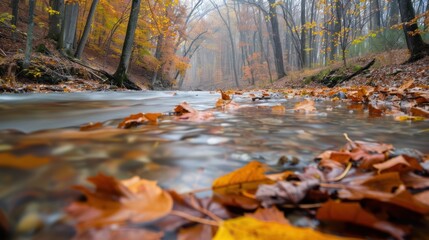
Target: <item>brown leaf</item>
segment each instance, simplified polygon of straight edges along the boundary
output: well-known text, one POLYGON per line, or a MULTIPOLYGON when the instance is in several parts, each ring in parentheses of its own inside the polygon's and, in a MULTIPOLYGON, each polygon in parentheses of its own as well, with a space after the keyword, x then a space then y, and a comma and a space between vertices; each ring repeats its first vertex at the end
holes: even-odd
POLYGON ((429 111, 426 110, 422 108, 418 107, 412 107, 410 110, 411 114, 414 116, 418 116, 422 117, 429 118, 429 111))
POLYGON ((336 221, 350 223, 375 229, 389 234, 393 236, 397 239, 402 239, 409 233, 409 229, 407 227, 396 225, 380 219, 371 213, 362 208, 358 203, 344 203, 340 202, 328 201, 327 203, 323 204, 321 208, 318 209, 316 217, 320 220, 325 221, 336 221))
POLYGON ((402 92, 409 89, 410 87, 411 89, 414 85, 414 79, 411 79, 406 81, 397 89, 402 92))
POLYGON ((122 128, 127 129, 146 123, 157 123, 157 119, 163 114, 159 113, 148 113, 146 114, 140 113, 136 114, 133 114, 128 117, 126 117, 120 124, 119 122, 118 128, 122 128))
POLYGON ((281 105, 276 105, 278 106, 273 106, 271 109, 273 114, 280 114, 280 115, 285 113, 286 112, 286 108, 285 107, 281 105))
POLYGON ((134 222, 145 222, 154 220, 166 215, 171 211, 173 204, 172 198, 169 194, 158 187, 155 182, 142 179, 135 177, 121 182, 111 177, 101 174, 87 179, 97 186, 94 191, 82 186, 76 186, 75 188, 81 191, 86 196, 86 201, 82 202, 74 202, 67 208, 67 212, 76 219, 79 231, 84 231, 89 228, 109 225, 114 223, 119 224, 129 221, 134 222))
POLYGON ((220 93, 221 91, 221 99, 224 100, 232 100, 230 96, 229 95, 225 93, 221 90, 220 93))
POLYGON ((28 154, 24 155, 15 155, 11 153, 7 152, 0 152, 0 166, 7 167, 22 169, 31 169, 39 167, 43 165, 47 164, 53 160, 49 157, 46 157, 36 156, 28 154))
POLYGON ((258 220, 266 222, 274 222, 282 224, 290 224, 290 223, 285 217, 283 212, 279 211, 277 207, 273 206, 274 207, 266 208, 261 208, 257 209, 254 213, 249 214, 245 214, 245 216, 252 217, 258 220))
POLYGON ((425 191, 414 195, 415 199, 423 204, 427 206, 429 206, 429 191, 425 191))
POLYGON ((259 201, 253 198, 251 198, 244 196, 240 193, 235 194, 231 193, 225 194, 220 194, 214 193, 213 199, 221 203, 225 206, 239 207, 240 208, 247 210, 253 210, 259 207, 260 205, 259 201))
POLYGON ((373 165, 374 168, 378 170, 379 173, 384 172, 389 172, 393 171, 400 172, 406 172, 415 170, 422 171, 423 169, 422 167, 416 159, 409 157, 405 157, 401 155, 394 158, 388 160, 384 162, 376 164, 373 165))
POLYGON ((175 120, 179 120, 194 121, 198 122, 201 121, 205 121, 213 119, 213 113, 209 112, 200 112, 197 110, 191 107, 188 103, 184 102, 175 107, 174 111, 176 114, 175 120))
POLYGON ((318 179, 310 179, 300 182, 294 182, 280 181, 273 185, 260 185, 255 195, 257 199, 261 201, 263 206, 267 207, 276 204, 293 203, 295 204, 300 202, 307 195, 307 191, 315 187, 319 186, 320 182, 318 179))
POLYGON ((256 161, 252 161, 245 166, 232 172, 218 178, 213 181, 212 187, 215 191, 219 192, 236 193, 242 190, 255 190, 261 184, 271 184, 274 182, 265 176, 265 173, 267 169, 267 166, 261 163, 256 161))
POLYGON ((402 173, 400 177, 402 181, 407 187, 416 189, 420 189, 429 187, 429 178, 425 177, 422 177, 411 172, 402 173))
POLYGON ((93 123, 92 122, 85 125, 83 125, 80 127, 80 131, 87 131, 101 128, 103 127, 103 123, 99 122, 93 123))
POLYGON ((307 99, 302 102, 296 104, 294 108, 295 111, 302 111, 300 110, 307 112, 315 111, 316 110, 315 106, 315 102, 313 100, 309 100, 307 99))

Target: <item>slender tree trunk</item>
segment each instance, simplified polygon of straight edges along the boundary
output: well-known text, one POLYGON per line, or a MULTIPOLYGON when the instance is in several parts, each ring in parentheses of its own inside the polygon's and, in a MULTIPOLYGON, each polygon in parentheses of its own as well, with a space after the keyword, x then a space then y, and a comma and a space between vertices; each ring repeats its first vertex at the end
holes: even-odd
POLYGON ((305 52, 306 46, 306 31, 305 27, 306 21, 306 14, 305 10, 306 0, 301 0, 301 33, 300 42, 301 60, 301 65, 300 63, 301 68, 305 68, 306 66, 306 50, 305 52))
POLYGON ((127 27, 126 34, 121 55, 120 62, 116 71, 114 75, 115 81, 114 79, 114 84, 118 86, 123 86, 124 82, 128 80, 127 72, 127 68, 128 68, 131 55, 132 48, 134 40, 135 31, 137 26, 137 23, 139 12, 141 0, 132 0, 132 4, 130 16, 129 21, 127 27))
POLYGON ((61 51, 65 51, 68 53, 72 52, 74 46, 76 33, 77 23, 78 18, 79 6, 77 3, 72 3, 70 4, 65 4, 65 6, 62 23, 60 38, 59 44, 59 48, 61 51))
POLYGON ((80 40, 75 55, 76 58, 80 59, 86 44, 88 39, 95 13, 97 5, 99 0, 93 0, 91 6, 90 11, 88 15, 84 30, 84 31, 80 40))
POLYGON ((283 54, 280 37, 279 29, 279 25, 277 17, 276 7, 275 6, 276 0, 268 0, 269 4, 270 21, 272 30, 273 38, 274 52, 276 69, 277 71, 277 75, 278 79, 282 78, 287 75, 286 74, 284 66, 283 58, 283 54))
POLYGON ((418 28, 417 23, 408 24, 410 21, 415 18, 415 14, 412 2, 411 0, 398 0, 399 8, 401 14, 401 18, 403 25, 405 36, 407 40, 407 44, 411 55, 409 61, 414 61, 419 59, 429 54, 429 45, 424 42, 420 34, 417 32, 418 28))
POLYGON ((374 31, 375 31, 379 29, 381 25, 381 13, 379 0, 371 0, 370 2, 370 6, 371 18, 370 16, 371 30, 374 31))
POLYGON ((64 0, 50 0, 50 8, 58 13, 55 13, 49 14, 49 21, 48 38, 58 41, 60 39, 61 29, 61 17, 63 16, 64 10, 64 0))
POLYGON ((27 38, 25 51, 25 55, 23 63, 23 68, 26 69, 29 67, 31 58, 32 48, 33 35, 34 25, 34 11, 36 3, 36 0, 29 0, 29 20, 27 34, 27 38))
MULTIPOLYGON (((17 26, 17 24, 19 16, 19 0, 13 0, 11 1, 12 11, 12 17, 11 22, 12 26, 18 27, 17 26)), ((16 31, 13 31, 12 34, 13 39, 16 40, 16 31)))

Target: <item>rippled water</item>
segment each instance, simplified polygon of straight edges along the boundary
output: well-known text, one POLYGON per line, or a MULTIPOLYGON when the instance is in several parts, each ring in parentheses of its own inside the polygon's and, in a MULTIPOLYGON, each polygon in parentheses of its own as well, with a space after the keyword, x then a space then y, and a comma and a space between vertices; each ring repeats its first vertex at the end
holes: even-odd
POLYGON ((100 172, 120 178, 128 178, 135 175, 158 181, 161 186, 182 192, 210 186, 213 179, 255 159, 267 163, 275 169, 298 169, 310 163, 315 156, 327 149, 339 149, 346 141, 342 133, 347 133, 351 139, 389 143, 398 148, 414 148, 429 154, 429 122, 397 122, 391 117, 369 118, 367 110, 358 105, 345 102, 333 102, 328 99, 316 99, 316 113, 298 113, 292 110, 295 103, 301 100, 280 98, 253 102, 250 98, 235 96, 235 100, 244 108, 224 111, 213 108, 220 94, 207 92, 111 92, 102 93, 0 95, 0 154, 9 153, 22 157, 28 155, 47 160, 47 164, 41 164, 30 169, 21 169, 0 166, 0 207, 7 215, 12 225, 16 225, 22 216, 35 212, 42 221, 43 228, 35 237, 41 239, 66 239, 73 235, 73 231, 59 223, 65 221, 62 210, 77 194, 69 188, 76 184, 87 184, 85 178, 100 172), (204 122, 178 122, 167 116, 157 125, 145 125, 129 130, 115 130, 116 125, 127 115, 142 112, 169 112, 182 101, 186 101, 198 110, 213 111, 215 120, 204 122), (84 132, 78 132, 80 124, 102 121, 107 129, 84 132), (273 114, 268 106, 284 105, 287 109, 285 114, 273 114), (281 156, 298 159, 298 164, 277 164, 281 156))

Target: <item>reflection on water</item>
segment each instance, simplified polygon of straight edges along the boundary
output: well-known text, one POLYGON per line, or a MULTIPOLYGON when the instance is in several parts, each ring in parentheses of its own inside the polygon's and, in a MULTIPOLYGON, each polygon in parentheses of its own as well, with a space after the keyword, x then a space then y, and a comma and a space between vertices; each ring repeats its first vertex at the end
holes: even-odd
POLYGON ((85 178, 100 172, 120 178, 127 178, 137 175, 143 178, 157 180, 161 186, 181 192, 210 186, 213 179, 239 167, 254 159, 267 163, 275 169, 285 168, 299 169, 311 162, 314 156, 327 149, 337 149, 345 143, 343 133, 347 133, 352 139, 390 143, 399 148, 414 148, 429 154, 429 122, 399 123, 390 117, 370 118, 364 108, 346 103, 321 100, 316 102, 317 113, 296 113, 292 109, 297 100, 274 99, 252 102, 250 98, 236 97, 236 101, 245 107, 234 110, 224 111, 212 109, 220 94, 204 92, 139 92, 123 93, 100 93, 5 95, 0 96, 0 157, 17 156, 16 162, 32 160, 33 167, 5 167, 6 163, 0 159, 0 200, 0 206, 16 227, 25 215, 37 214, 40 239, 54 239, 69 238, 74 232, 60 223, 67 222, 61 209, 75 198, 77 194, 69 187, 78 184, 87 184, 85 178), (214 110, 215 119, 208 122, 177 122, 170 118, 164 118, 159 125, 146 125, 130 130, 119 130, 115 129, 121 118, 140 112, 167 112, 182 101, 186 101, 199 110, 214 110), (78 132, 79 125, 93 121, 102 121, 108 128, 86 132, 78 132), (284 114, 273 114, 268 106, 284 105, 287 109, 284 114), (278 166, 278 159, 283 156, 300 160, 278 166))

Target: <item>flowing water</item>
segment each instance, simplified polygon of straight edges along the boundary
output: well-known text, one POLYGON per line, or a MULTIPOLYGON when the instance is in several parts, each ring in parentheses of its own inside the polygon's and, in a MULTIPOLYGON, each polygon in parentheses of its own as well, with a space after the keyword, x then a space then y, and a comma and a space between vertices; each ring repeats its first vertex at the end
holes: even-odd
POLYGON ((0 207, 6 214, 12 226, 16 226, 22 217, 33 214, 37 215, 37 234, 27 236, 34 239, 67 239, 74 235, 70 227, 65 227, 63 208, 77 196, 70 186, 78 184, 88 185, 86 178, 100 172, 122 179, 137 175, 143 178, 155 180, 163 187, 182 192, 210 186, 214 178, 240 167, 252 160, 263 161, 275 169, 299 169, 312 162, 313 158, 325 150, 341 148, 346 141, 342 133, 347 133, 351 139, 389 143, 398 148, 413 148, 429 154, 429 122, 397 122, 391 117, 370 118, 366 109, 348 102, 334 102, 328 99, 316 99, 316 113, 299 113, 291 110, 300 99, 273 98, 268 100, 252 101, 250 97, 235 96, 234 100, 242 106, 238 109, 224 110, 213 108, 220 93, 200 92, 95 92, 93 93, 6 95, 0 95, 0 156, 15 155, 17 161, 30 162, 34 165, 4 166, 0 158, 0 207), (157 125, 143 125, 134 129, 116 130, 116 126, 124 117, 141 112, 170 112, 175 106, 184 101, 200 111, 213 111, 214 119, 210 121, 196 122, 175 121, 172 117, 166 117, 157 125), (99 130, 80 132, 78 127, 89 122, 103 122, 105 127, 99 130), (286 106, 286 112, 281 114, 272 113, 270 106, 280 105, 286 106), (280 164, 278 160, 284 155, 292 161, 280 164))

